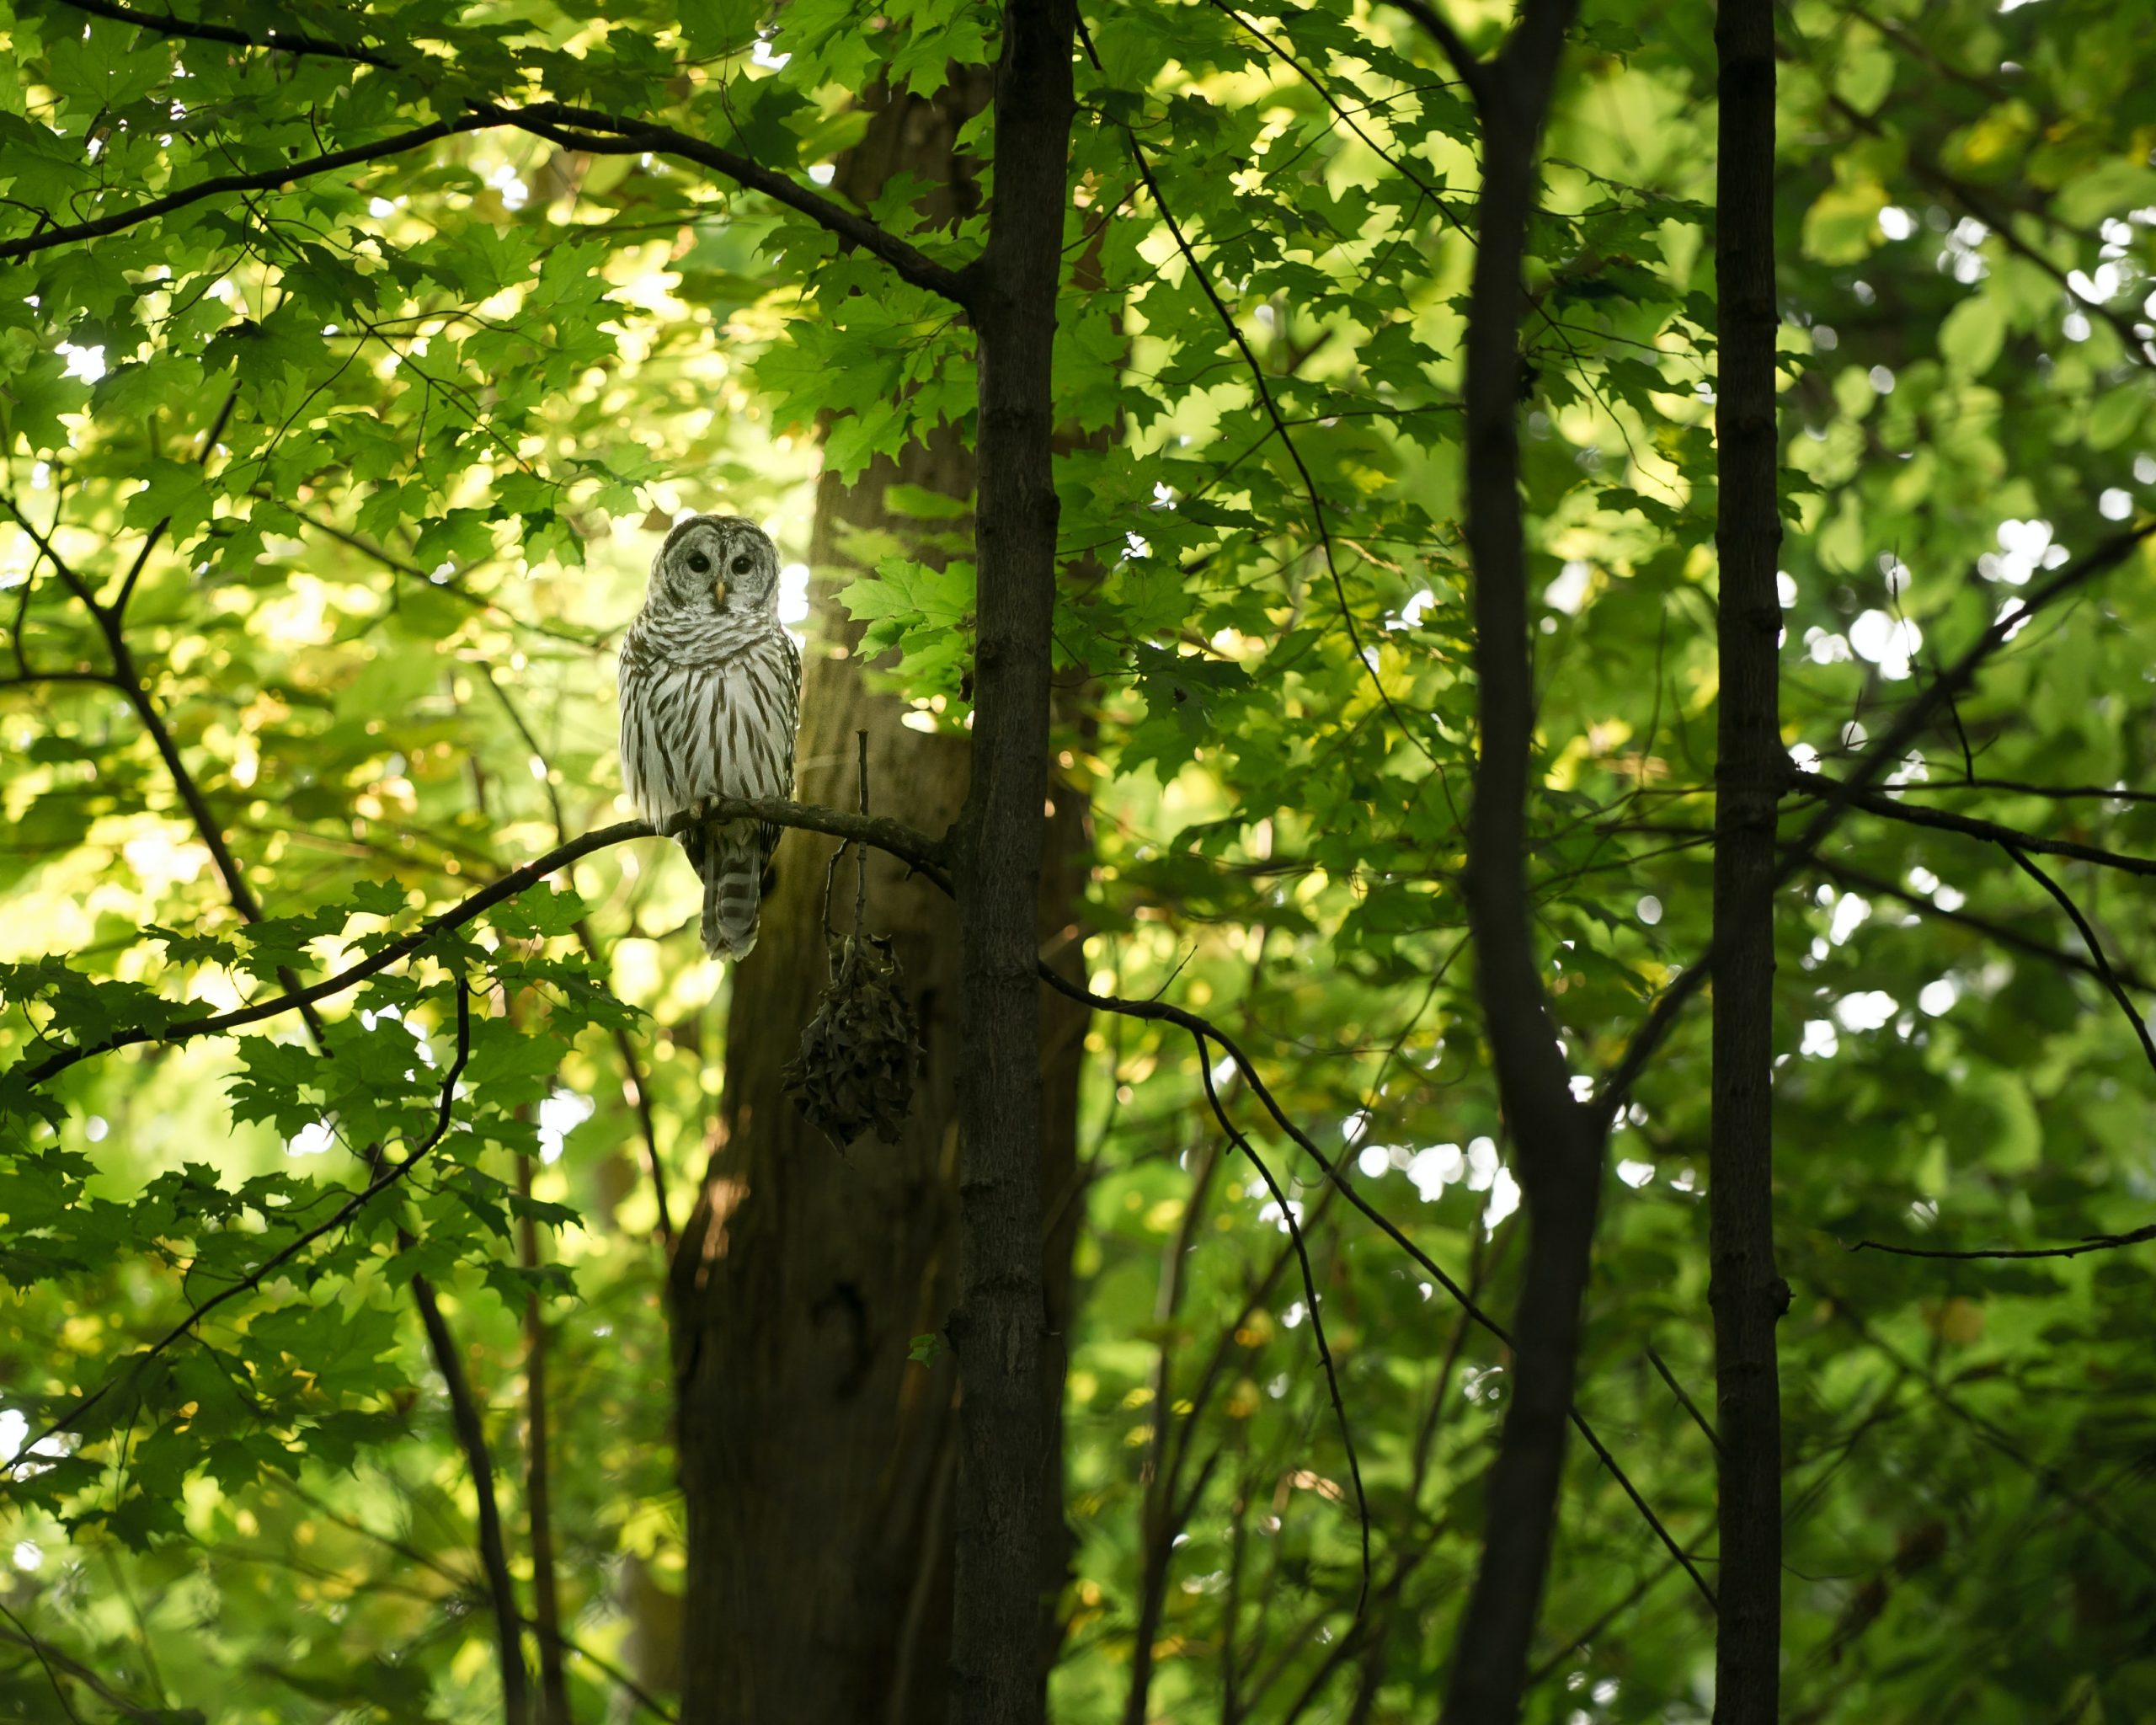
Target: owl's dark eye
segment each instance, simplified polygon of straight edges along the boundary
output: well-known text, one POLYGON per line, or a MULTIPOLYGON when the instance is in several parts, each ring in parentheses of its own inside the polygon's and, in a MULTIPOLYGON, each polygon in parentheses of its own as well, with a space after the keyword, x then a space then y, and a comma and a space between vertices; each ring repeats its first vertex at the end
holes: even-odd
POLYGON ((699 574, 709 573, 711 567, 710 559, 702 553, 691 553, 688 560, 688 567, 699 574))
POLYGON ((747 553, 738 555, 734 558, 731 565, 733 572, 738 574, 748 573, 751 567, 752 559, 747 553))

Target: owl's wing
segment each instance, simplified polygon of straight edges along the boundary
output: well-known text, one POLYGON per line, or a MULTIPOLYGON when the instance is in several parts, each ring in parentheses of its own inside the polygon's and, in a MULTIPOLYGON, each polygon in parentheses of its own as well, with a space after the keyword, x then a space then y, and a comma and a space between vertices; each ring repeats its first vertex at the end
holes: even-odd
MULTIPOLYGON (((778 794, 790 800, 794 795, 799 702, 803 680, 803 662, 800 650, 791 635, 782 628, 777 632, 783 658, 779 699, 780 711, 774 715, 780 737, 780 766, 778 794)), ((782 829, 766 822, 759 829, 762 858, 767 866, 782 836, 782 829)))

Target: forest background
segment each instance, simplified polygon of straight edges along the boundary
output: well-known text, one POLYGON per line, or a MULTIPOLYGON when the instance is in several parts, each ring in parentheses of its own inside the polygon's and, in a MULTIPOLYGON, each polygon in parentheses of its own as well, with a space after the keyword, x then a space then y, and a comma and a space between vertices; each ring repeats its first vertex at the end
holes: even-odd
POLYGON ((2151 654, 2156 17, 2096 0, 1357 7, 907 3, 206 5, 0 4, 0 1717, 34 1720, 1408 1721, 2140 1720, 2156 1715, 2149 1087, 2151 654), (660 534, 686 509, 767 523, 808 657, 799 791, 758 952, 733 973, 699 956, 691 873, 619 799, 612 657, 660 534), (826 928, 888 941, 923 1049, 905 1113, 840 1151, 798 1116, 784 1076, 828 975, 826 928))

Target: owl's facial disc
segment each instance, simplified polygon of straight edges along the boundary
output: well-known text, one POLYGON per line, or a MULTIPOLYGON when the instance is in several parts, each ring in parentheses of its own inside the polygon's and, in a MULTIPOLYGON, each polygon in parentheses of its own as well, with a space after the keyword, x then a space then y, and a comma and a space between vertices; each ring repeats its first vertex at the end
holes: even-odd
POLYGON ((776 603, 776 554, 767 536, 752 522, 736 517, 697 516, 677 523, 660 553, 657 574, 673 606, 692 607, 707 602, 719 611, 754 611, 776 603))

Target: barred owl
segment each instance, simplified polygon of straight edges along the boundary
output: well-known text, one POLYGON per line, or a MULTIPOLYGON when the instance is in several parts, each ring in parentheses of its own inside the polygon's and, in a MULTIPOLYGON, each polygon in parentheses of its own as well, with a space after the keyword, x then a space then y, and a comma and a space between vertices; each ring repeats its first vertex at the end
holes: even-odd
MULTIPOLYGON (((625 634, 620 657, 621 754, 628 795, 644 818, 659 825, 717 797, 783 798, 792 797, 801 670, 800 653, 778 621, 779 574, 776 547, 760 528, 741 518, 696 515, 675 524, 652 565, 645 606, 625 634)), ((702 937, 707 953, 744 959, 755 947, 763 877, 781 831, 768 823, 721 821, 684 830, 680 841, 704 883, 702 937)))

